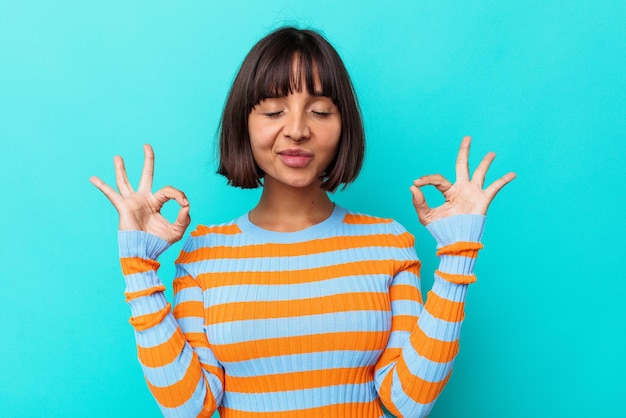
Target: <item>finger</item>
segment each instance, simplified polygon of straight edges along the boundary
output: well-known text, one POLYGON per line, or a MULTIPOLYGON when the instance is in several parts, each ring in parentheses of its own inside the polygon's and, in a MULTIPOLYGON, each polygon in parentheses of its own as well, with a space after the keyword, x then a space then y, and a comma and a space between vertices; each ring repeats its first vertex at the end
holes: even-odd
POLYGON ((114 206, 118 209, 118 204, 121 200, 121 196, 112 188, 99 178, 95 176, 90 177, 90 182, 102 192, 114 206))
POLYGON ((505 175, 499 179, 498 179, 488 186, 485 190, 485 192, 490 201, 491 201, 502 188, 514 179, 516 178, 516 174, 514 172, 510 172, 505 175))
POLYGON ((457 181, 469 181, 469 170, 468 165, 469 151, 471 140, 471 136, 465 136, 462 141, 459 150, 457 157, 456 164, 456 177, 457 181))
POLYGON ((421 177, 413 182, 415 186, 420 187, 428 185, 432 185, 444 195, 452 186, 452 182, 451 184, 446 178, 439 174, 435 174, 433 175, 429 175, 421 177))
POLYGON ((496 154, 492 152, 488 152, 485 156, 481 161, 479 165, 474 172, 471 182, 478 185, 483 186, 486 174, 492 162, 495 158, 496 154))
POLYGON ((424 195, 418 186, 414 185, 409 188, 412 194, 412 202, 418 216, 418 218, 422 224, 425 224, 425 221, 428 217, 428 213, 431 211, 425 199, 424 195))
POLYGON ((154 153, 152 147, 148 144, 144 144, 144 163, 142 173, 139 184, 138 191, 146 192, 150 192, 152 187, 153 178, 154 170, 154 153))
POLYGON ((119 191, 122 197, 134 192, 129 182, 127 176, 123 159, 119 156, 115 156, 114 161, 116 176, 116 184, 119 191))
POLYGON ((167 201, 171 200, 175 200, 181 207, 186 207, 190 205, 184 193, 176 188, 170 186, 166 186, 153 194, 155 198, 159 204, 159 208, 163 206, 167 201))
POLYGON ((173 225, 178 228, 180 228, 184 230, 188 227, 191 221, 189 213, 190 213, 190 207, 191 206, 187 205, 181 207, 178 213, 177 218, 173 225))

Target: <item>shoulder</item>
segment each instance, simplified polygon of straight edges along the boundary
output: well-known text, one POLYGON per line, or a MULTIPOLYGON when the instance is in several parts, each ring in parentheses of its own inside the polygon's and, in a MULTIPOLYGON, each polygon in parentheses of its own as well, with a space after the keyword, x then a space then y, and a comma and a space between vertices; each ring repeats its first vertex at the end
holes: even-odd
POLYGON ((343 220, 344 228, 348 230, 361 231, 361 233, 369 235, 379 235, 398 242, 410 243, 412 247, 415 238, 398 222, 393 219, 374 216, 366 214, 346 210, 346 214, 343 220))
POLYGON ((242 233, 237 224, 237 219, 225 223, 209 225, 200 224, 192 231, 184 243, 183 247, 177 262, 182 263, 194 261, 198 261, 206 256, 208 252, 215 251, 212 249, 227 246, 237 246, 238 239, 242 233))
POLYGON ((227 223, 212 225, 198 225, 195 230, 191 232, 191 238, 196 238, 205 236, 216 235, 233 235, 240 234, 241 231, 235 220, 233 220, 227 223))

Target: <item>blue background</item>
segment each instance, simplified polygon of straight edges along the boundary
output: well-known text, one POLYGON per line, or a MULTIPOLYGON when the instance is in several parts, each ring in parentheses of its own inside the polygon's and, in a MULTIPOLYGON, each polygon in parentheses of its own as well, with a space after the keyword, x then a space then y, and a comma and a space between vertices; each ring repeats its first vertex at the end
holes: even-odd
MULTIPOLYGON (((0 275, 0 415, 10 417, 159 417, 159 412, 146 387, 137 360, 117 257, 115 211, 87 179, 95 174, 114 184, 112 156, 124 155, 132 182, 137 182, 142 162, 142 143, 152 143, 157 157, 155 186, 173 185, 184 190, 191 202, 193 224, 227 221, 252 208, 260 192, 231 189, 216 173, 214 142, 220 113, 231 80, 248 49, 267 32, 285 23, 321 29, 338 49, 350 71, 361 102, 369 141, 365 167, 356 183, 332 199, 350 209, 399 220, 416 235, 425 288, 430 287, 436 262, 433 240, 417 222, 407 189, 415 177, 439 171, 452 178, 456 151, 462 135, 473 135, 472 166, 490 149, 499 153, 489 176, 490 181, 512 169, 519 177, 502 191, 491 208, 477 272, 480 281, 471 288, 457 366, 431 417, 550 417, 617 416, 626 411, 624 236, 626 100, 626 3, 622 1, 358 1, 190 2, 148 1, 0 1, 0 170, 2 227, 0 275)), ((169 287, 178 245, 163 255, 161 275, 169 287)), ((177 208, 168 204, 166 211, 171 217, 177 208)))

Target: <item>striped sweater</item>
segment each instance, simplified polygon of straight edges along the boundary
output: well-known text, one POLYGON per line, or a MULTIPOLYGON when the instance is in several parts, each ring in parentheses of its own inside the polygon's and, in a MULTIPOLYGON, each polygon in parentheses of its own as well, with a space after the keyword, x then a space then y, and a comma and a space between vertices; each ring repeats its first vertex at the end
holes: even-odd
POLYGON ((139 357, 146 381, 165 417, 210 417, 217 409, 223 418, 284 417, 379 417, 384 415, 384 407, 397 417, 415 417, 427 415, 450 376, 458 345, 467 285, 475 280, 473 268, 484 224, 484 216, 461 215, 434 222, 427 227, 436 240, 440 259, 433 286, 424 305, 419 283, 420 263, 415 254, 413 237, 395 221, 352 213, 337 206, 328 220, 299 232, 282 233, 258 229, 245 215, 225 225, 198 227, 186 242, 176 264, 173 310, 163 294, 165 287, 157 276, 158 256, 169 246, 164 240, 140 231, 119 231, 120 254, 139 357))

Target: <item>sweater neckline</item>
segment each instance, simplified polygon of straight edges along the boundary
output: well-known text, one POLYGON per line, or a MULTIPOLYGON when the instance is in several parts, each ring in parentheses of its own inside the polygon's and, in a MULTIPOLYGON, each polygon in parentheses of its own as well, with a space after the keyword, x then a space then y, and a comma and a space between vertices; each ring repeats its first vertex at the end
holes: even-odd
POLYGON ((236 220, 236 224, 242 232, 260 239, 265 242, 280 243, 294 243, 308 241, 324 236, 332 229, 343 222, 347 211, 336 204, 333 211, 329 217, 321 222, 299 231, 289 232, 280 232, 264 229, 252 223, 249 219, 249 212, 241 216, 236 220))

